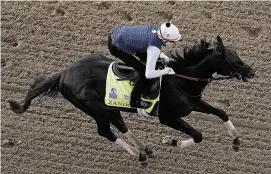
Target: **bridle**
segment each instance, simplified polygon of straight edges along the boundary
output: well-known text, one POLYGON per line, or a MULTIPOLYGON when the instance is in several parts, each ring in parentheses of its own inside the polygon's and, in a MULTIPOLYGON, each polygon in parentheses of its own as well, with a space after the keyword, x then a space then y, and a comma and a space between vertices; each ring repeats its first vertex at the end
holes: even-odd
MULTIPOLYGON (((203 78, 192 77, 180 74, 174 74, 175 77, 184 79, 197 82, 203 82, 208 84, 209 82, 214 81, 224 80, 231 79, 235 78, 240 79, 242 75, 239 73, 245 66, 245 64, 244 64, 233 73, 229 74, 231 75, 220 77, 212 77, 207 79, 203 78)), ((177 86, 180 90, 183 93, 189 97, 193 98, 197 98, 202 96, 202 93, 198 94, 200 95, 192 96, 190 95, 185 92, 180 88, 176 82, 176 79, 173 79, 173 80, 177 85, 177 86)), ((158 60, 158 62, 162 63, 162 64, 165 68, 167 65, 168 64, 164 61, 163 60, 161 61, 158 60)), ((214 49, 215 54, 217 54, 216 50, 214 49)))

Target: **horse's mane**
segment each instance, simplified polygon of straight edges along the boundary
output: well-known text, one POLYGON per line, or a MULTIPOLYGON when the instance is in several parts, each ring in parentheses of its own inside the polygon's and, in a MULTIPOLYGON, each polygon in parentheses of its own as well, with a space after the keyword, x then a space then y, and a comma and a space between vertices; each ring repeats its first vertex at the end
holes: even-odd
POLYGON ((188 46, 184 47, 183 52, 183 56, 176 52, 176 55, 171 55, 171 56, 178 64, 183 66, 184 67, 195 65, 202 61, 205 56, 206 55, 212 51, 210 48, 211 43, 209 42, 204 41, 206 40, 201 39, 200 43, 196 42, 193 46, 188 46))

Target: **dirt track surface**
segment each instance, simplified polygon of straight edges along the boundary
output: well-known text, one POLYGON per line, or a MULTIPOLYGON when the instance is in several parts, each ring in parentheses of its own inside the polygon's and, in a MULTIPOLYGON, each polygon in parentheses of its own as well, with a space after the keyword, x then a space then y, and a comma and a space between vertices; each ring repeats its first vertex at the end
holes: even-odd
POLYGON ((1 22, 2 28, 1 45, 2 91, 1 150, 2 156, 1 169, 3 174, 46 173, 164 173, 234 173, 239 174, 260 173, 271 174, 271 168, 271 70, 271 33, 271 17, 270 2, 249 2, 245 3, 221 2, 216 3, 188 2, 56 2, 2 2, 1 22), (143 169, 138 166, 136 159, 121 148, 98 135, 94 121, 60 97, 53 99, 45 97, 41 100, 36 98, 27 112, 20 117, 9 110, 7 99, 21 99, 36 77, 43 75, 50 75, 63 69, 81 56, 94 51, 109 54, 107 47, 107 36, 111 29, 118 24, 144 24, 165 22, 167 18, 172 18, 174 23, 181 28, 184 41, 176 46, 173 50, 182 50, 182 46, 191 44, 201 38, 213 39, 219 33, 226 43, 232 44, 244 61, 257 70, 257 77, 248 83, 231 80, 216 82, 209 85, 204 93, 204 98, 212 104, 226 111, 241 135, 241 148, 239 152, 234 152, 231 147, 231 140, 221 120, 214 116, 196 113, 192 113, 189 117, 185 118, 189 123, 203 133, 203 142, 193 147, 184 150, 162 144, 161 140, 166 135, 171 135, 180 140, 189 138, 183 134, 159 124, 158 119, 154 118, 143 118, 135 114, 123 114, 129 128, 137 137, 151 146, 156 151, 158 158, 150 160, 148 168, 143 169))

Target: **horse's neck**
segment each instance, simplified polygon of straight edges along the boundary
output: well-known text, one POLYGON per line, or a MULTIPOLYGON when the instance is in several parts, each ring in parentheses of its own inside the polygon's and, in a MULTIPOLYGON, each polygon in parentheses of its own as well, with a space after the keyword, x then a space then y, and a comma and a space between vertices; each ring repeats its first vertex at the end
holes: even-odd
MULTIPOLYGON (((179 71, 179 74, 202 79, 207 79, 211 78, 211 77, 214 72, 213 64, 211 60, 212 59, 207 59, 194 66, 184 68, 184 69, 179 71)), ((192 96, 195 96, 201 94, 204 89, 208 83, 209 82, 198 82, 190 80, 186 80, 178 77, 176 77, 176 81, 178 86, 186 93, 192 96)), ((174 72, 178 73, 178 69, 174 72)))

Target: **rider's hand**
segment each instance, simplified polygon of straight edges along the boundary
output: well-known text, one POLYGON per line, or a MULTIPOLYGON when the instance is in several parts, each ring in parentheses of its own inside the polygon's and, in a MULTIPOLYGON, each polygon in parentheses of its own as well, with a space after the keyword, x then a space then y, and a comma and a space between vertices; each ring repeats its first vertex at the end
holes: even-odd
POLYGON ((164 62, 168 64, 170 60, 168 57, 163 59, 166 61, 164 62))
POLYGON ((166 74, 173 75, 175 74, 174 70, 171 68, 167 67, 165 68, 166 74))
POLYGON ((161 52, 159 57, 165 60, 166 63, 169 63, 170 58, 167 56, 162 52, 161 52))

